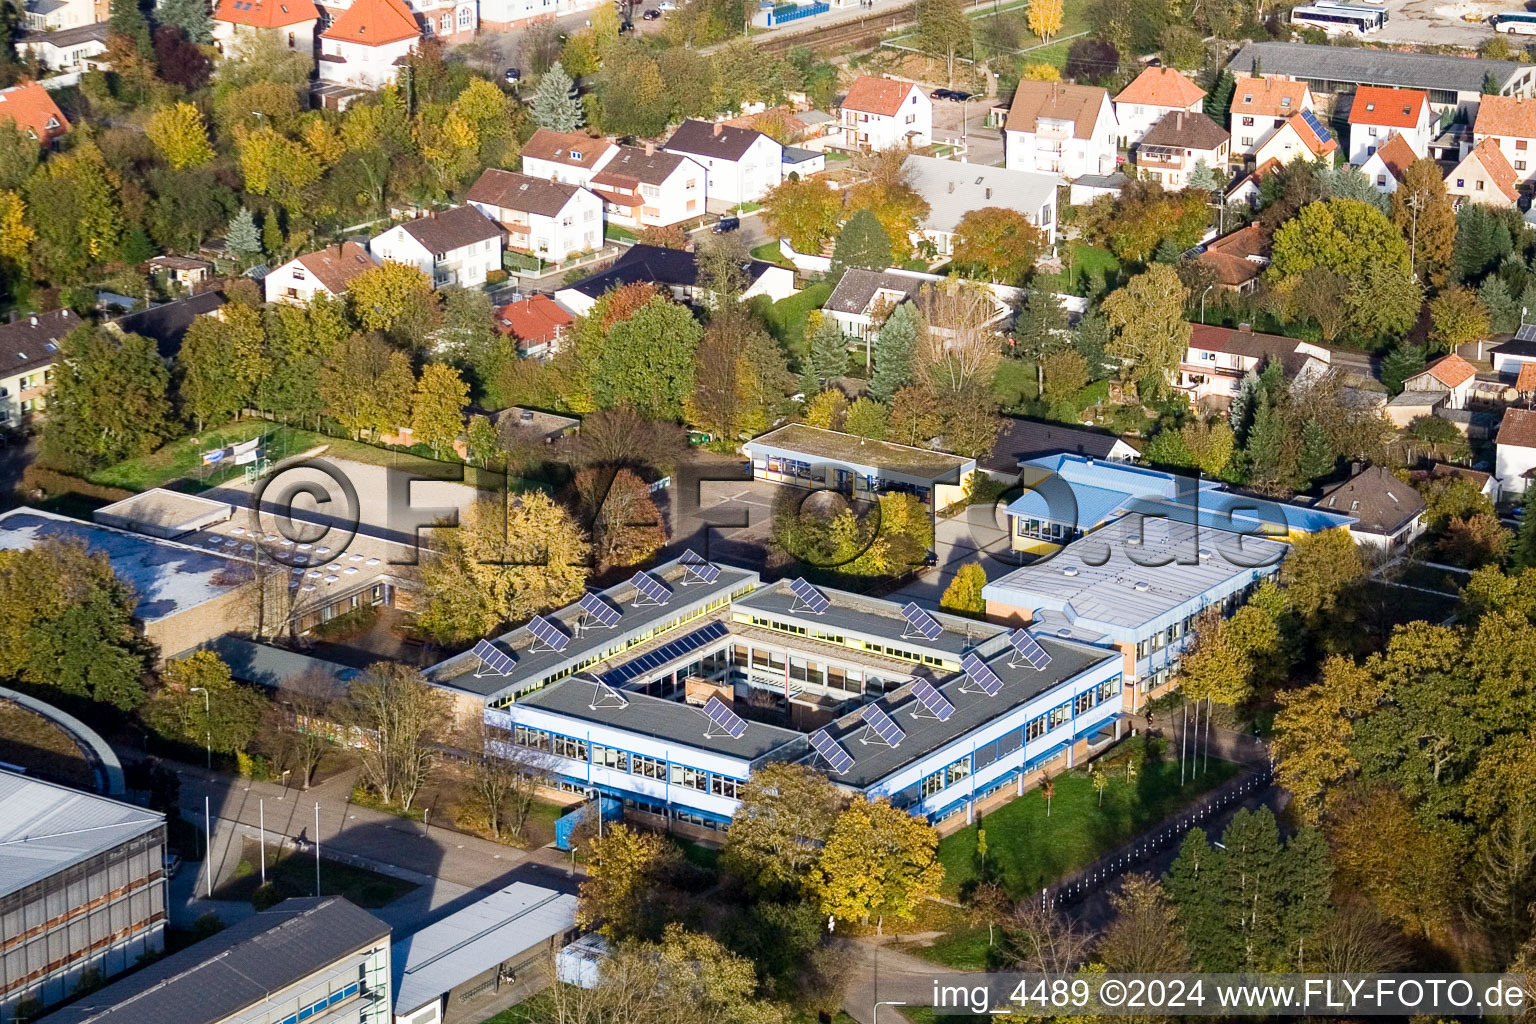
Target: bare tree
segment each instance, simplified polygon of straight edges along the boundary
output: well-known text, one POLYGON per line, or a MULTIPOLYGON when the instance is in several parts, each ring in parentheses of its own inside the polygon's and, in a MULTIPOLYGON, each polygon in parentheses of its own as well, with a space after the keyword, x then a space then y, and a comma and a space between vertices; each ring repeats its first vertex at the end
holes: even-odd
POLYGON ((1155 878, 1145 874, 1129 874, 1124 877, 1120 892, 1110 899, 1117 915, 1101 936, 1096 955, 1111 972, 1140 973, 1167 973, 1187 970, 1189 965, 1188 952, 1175 910, 1155 878))
POLYGON ((1307 969, 1330 973, 1365 974, 1391 972, 1400 969, 1410 962, 1410 953, 1400 931, 1383 917, 1373 906, 1361 899, 1349 899, 1334 910, 1327 926, 1321 929, 1309 945, 1314 962, 1307 965, 1307 969))
POLYGON ((986 382, 989 388, 1000 358, 1000 339, 992 324, 996 303, 992 293, 982 286, 959 280, 935 284, 924 289, 920 302, 928 328, 920 338, 913 360, 919 377, 942 403, 945 396, 971 393, 978 382, 986 382))
POLYGON ((1003 923, 1006 939, 1003 956, 1010 966, 1017 970, 1033 973, 1069 974, 1087 959, 1091 940, 1073 921, 1031 900, 1019 904, 1003 923))
POLYGON ((352 683, 347 704, 348 722, 363 732, 362 779, 381 801, 409 809, 430 771, 436 757, 431 742, 440 723, 448 719, 452 710, 448 694, 429 685, 418 671, 397 663, 381 662, 371 665, 363 677, 352 683))
POLYGON ((284 679, 278 688, 277 701, 284 711, 280 740, 285 763, 290 764, 306 790, 312 784, 314 774, 324 756, 333 746, 337 705, 343 695, 343 688, 331 673, 317 669, 311 669, 284 679))
POLYGON ((472 755, 467 772, 467 781, 475 809, 494 838, 522 837, 539 787, 549 780, 554 764, 552 758, 542 752, 507 743, 497 743, 498 736, 482 721, 473 727, 462 746, 472 755))

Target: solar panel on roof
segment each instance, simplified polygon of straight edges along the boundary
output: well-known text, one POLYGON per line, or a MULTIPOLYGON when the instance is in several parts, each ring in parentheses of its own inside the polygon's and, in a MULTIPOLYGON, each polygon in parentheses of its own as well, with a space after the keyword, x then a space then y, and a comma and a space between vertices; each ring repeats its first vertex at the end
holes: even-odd
POLYGON ((475 646, 472 653, 481 663, 486 672, 475 672, 476 677, 486 674, 509 675, 515 664, 515 659, 485 640, 481 640, 475 646))
POLYGON ((910 628, 902 636, 907 639, 918 638, 930 640, 937 638, 943 631, 942 627, 932 615, 914 602, 909 602, 900 609, 910 628))
POLYGON ((1311 110, 1304 110, 1300 112, 1304 120, 1315 133, 1321 142, 1326 143, 1332 139, 1331 133, 1316 116, 1311 110))
POLYGON ((1536 341, 1536 325, 1522 323, 1517 330, 1515 340, 1524 341, 1536 341))
POLYGON ((947 720, 954 710, 954 705, 926 680, 919 678, 912 683, 912 693, 921 706, 929 712, 933 717, 942 722, 947 720))
POLYGON ((789 589, 796 599, 798 605, 815 614, 822 614, 830 605, 830 600, 819 589, 802 578, 795 578, 789 585, 789 589))
POLYGON ((648 572, 641 570, 635 573, 630 582, 639 595, 658 605, 664 605, 671 599, 672 591, 661 580, 648 572))
MULTIPOLYGON (((1051 656, 1035 639, 1027 630, 1017 628, 1009 637, 1009 642, 1015 651, 1036 670, 1042 670, 1051 663, 1051 656)), ((1011 666, 1017 663, 1010 661, 1011 666)))
POLYGON ((621 612, 602 596, 589 592, 583 596, 579 603, 579 607, 588 618, 602 626, 607 627, 613 626, 621 617, 621 612))
POLYGON ((684 585, 694 582, 705 584, 710 584, 716 581, 720 575, 720 569, 702 558, 695 553, 690 551, 683 555, 681 562, 685 570, 684 585))
POLYGON ((621 685, 646 673, 656 667, 692 652, 710 642, 721 639, 730 634, 724 623, 717 621, 675 640, 649 653, 605 673, 600 678, 609 685, 621 685))
POLYGON ((905 733, 897 723, 876 704, 865 705, 861 715, 862 719, 869 731, 874 733, 883 743, 894 748, 905 738, 905 733))
POLYGON ((981 658, 974 654, 967 654, 962 660, 962 667, 970 682, 988 696, 994 696, 999 692, 1003 685, 1001 680, 996 674, 981 658))
POLYGON ((549 649, 557 652, 563 651, 569 643, 570 637, 561 625, 541 615, 536 615, 528 624, 529 631, 535 638, 549 649))
POLYGON ((711 697, 704 706, 703 712, 710 722, 734 738, 739 739, 746 730, 748 723, 717 697, 711 697))
POLYGON ((818 730, 809 737, 810 744, 828 763, 833 770, 839 774, 845 774, 855 764, 855 759, 833 738, 824 730, 818 730))

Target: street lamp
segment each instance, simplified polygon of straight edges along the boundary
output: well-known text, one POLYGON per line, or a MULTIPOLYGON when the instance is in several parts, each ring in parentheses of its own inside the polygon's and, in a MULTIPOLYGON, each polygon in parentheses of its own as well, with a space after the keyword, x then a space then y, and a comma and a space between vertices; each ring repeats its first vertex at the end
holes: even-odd
POLYGON ((211 771, 211 714, 208 690, 204 687, 190 687, 189 692, 200 692, 204 695, 205 707, 205 733, 206 755, 207 760, 206 765, 207 769, 211 771))
POLYGON ((1208 293, 1214 286, 1214 284, 1209 286, 1202 292, 1201 301, 1201 323, 1205 325, 1205 308, 1206 296, 1208 293))

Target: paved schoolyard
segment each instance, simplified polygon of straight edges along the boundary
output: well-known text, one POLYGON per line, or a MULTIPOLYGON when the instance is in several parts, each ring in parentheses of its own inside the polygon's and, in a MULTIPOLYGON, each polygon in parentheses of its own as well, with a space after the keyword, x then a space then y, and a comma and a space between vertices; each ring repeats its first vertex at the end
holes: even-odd
POLYGON ((937 520, 935 531, 936 566, 888 596, 891 600, 905 601, 910 600, 929 608, 937 608, 943 593, 963 564, 977 561, 983 566, 989 581, 995 581, 1016 566, 1009 550, 1006 523, 1001 516, 1001 506, 974 505, 953 518, 937 520))

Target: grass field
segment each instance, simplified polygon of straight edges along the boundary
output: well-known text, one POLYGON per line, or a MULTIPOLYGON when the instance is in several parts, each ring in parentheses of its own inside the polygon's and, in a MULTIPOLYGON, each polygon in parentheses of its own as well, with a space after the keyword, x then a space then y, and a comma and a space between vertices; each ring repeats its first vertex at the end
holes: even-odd
MULTIPOLYGON (((1087 773, 1076 771, 1058 776, 1048 816, 1046 800, 1038 788, 986 815, 979 825, 987 831, 988 854, 986 872, 1016 899, 1035 892, 1140 834, 1199 795, 1236 774, 1237 765, 1212 759, 1207 774, 1180 787, 1180 768, 1177 758, 1145 760, 1132 783, 1125 782, 1125 763, 1137 740, 1123 745, 1102 762, 1109 780, 1102 801, 1087 773)), ((946 870, 944 893, 954 896, 965 884, 982 876, 976 853, 978 826, 974 824, 940 841, 938 855, 946 870)))
POLYGON ((89 763, 70 734, 46 718, 10 701, 0 700, 0 761, 25 767, 30 773, 88 790, 95 788, 94 776, 89 763))
POLYGON ((1059 274, 1037 275, 1032 286, 1065 294, 1080 294, 1088 277, 1096 272, 1111 283, 1119 273, 1121 266, 1120 261, 1108 250, 1076 241, 1062 245, 1063 270, 1059 274))
MULTIPOLYGON (((322 851, 320 879, 322 894, 341 895, 358 906, 366 908, 381 908, 417 888, 413 883, 326 859, 322 851)), ((294 852, 282 857, 274 846, 266 850, 268 886, 273 889, 268 905, 281 899, 314 895, 315 869, 313 854, 294 852)), ((259 866, 260 842, 245 840, 242 849, 242 858, 235 870, 235 877, 215 889, 215 898, 252 901, 260 884, 259 866)))
POLYGON ((825 282, 817 282, 796 294, 767 306, 767 318, 770 331, 798 360, 805 352, 805 327, 807 316, 812 310, 820 309, 831 295, 832 286, 825 282))

